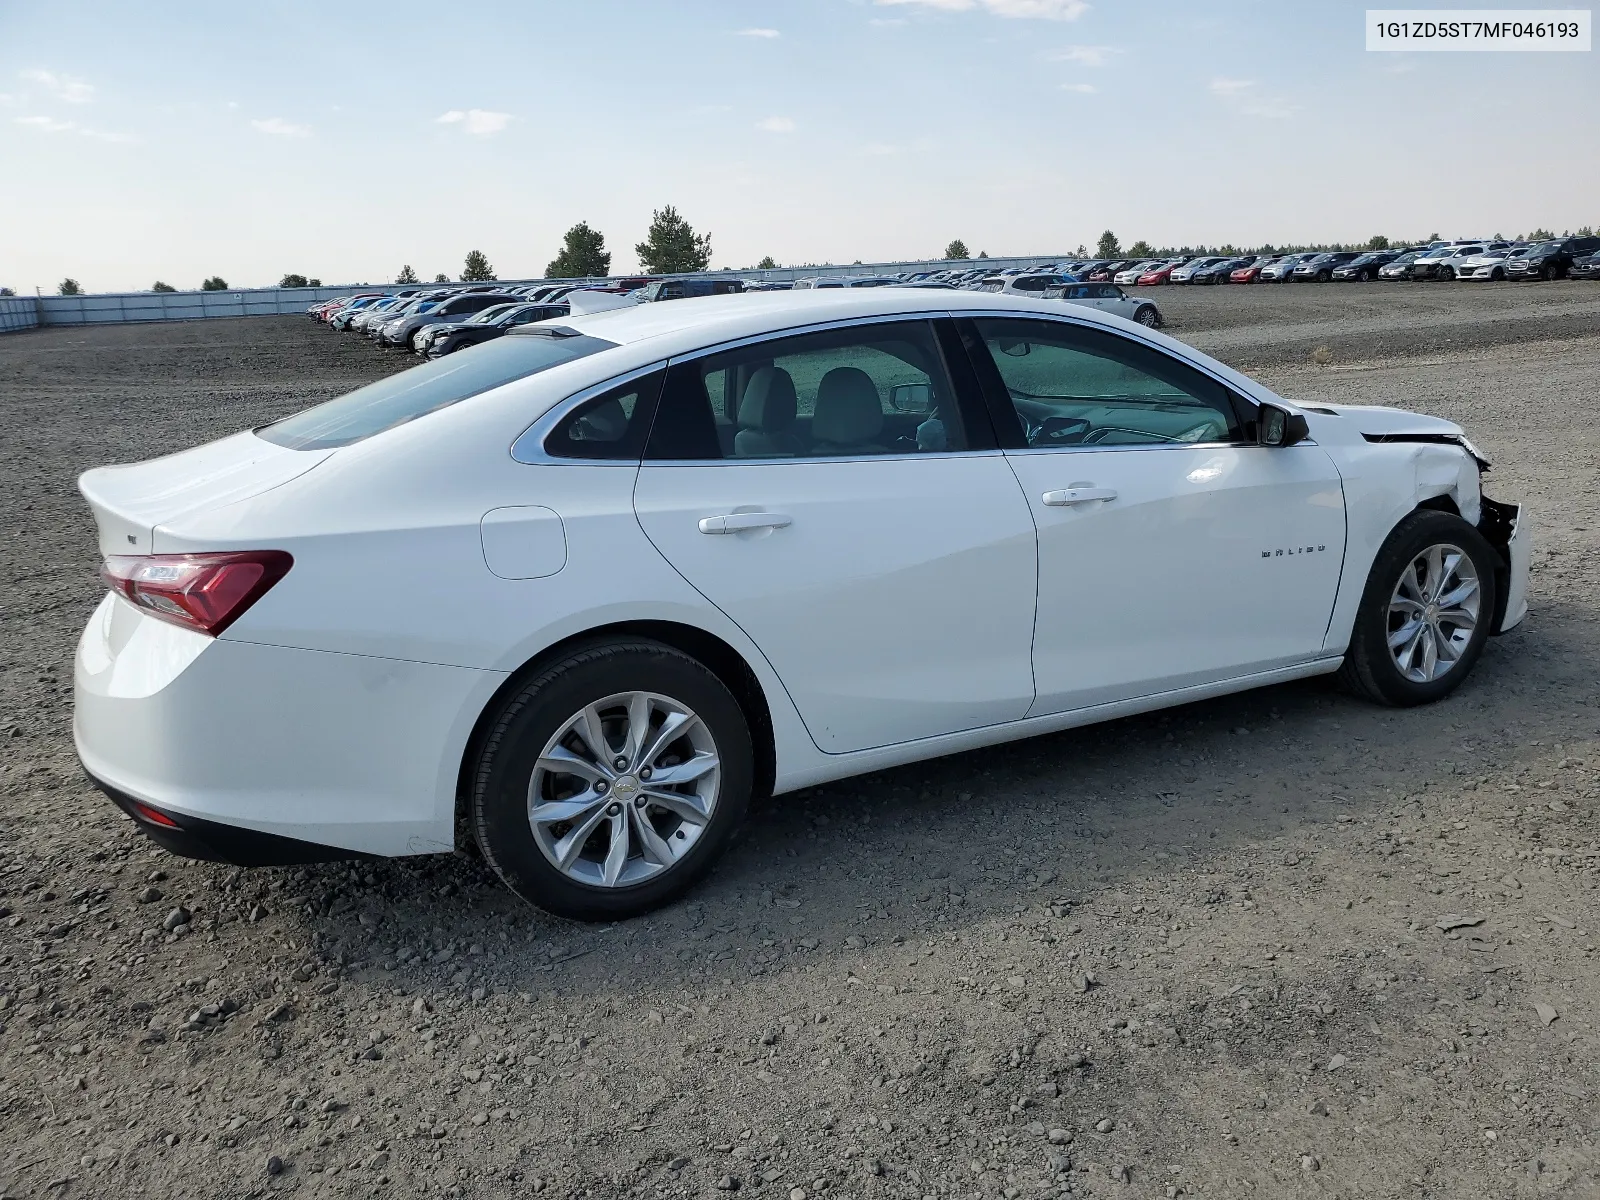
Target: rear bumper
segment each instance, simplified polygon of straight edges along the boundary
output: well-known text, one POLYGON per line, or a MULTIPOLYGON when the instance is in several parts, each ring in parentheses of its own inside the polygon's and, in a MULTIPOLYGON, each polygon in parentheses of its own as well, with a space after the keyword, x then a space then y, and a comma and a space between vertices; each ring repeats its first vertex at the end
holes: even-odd
POLYGON ((444 851, 453 848, 455 800, 462 756, 476 716, 505 676, 497 672, 359 655, 268 646, 227 637, 212 639, 146 616, 118 597, 107 596, 83 630, 75 662, 74 738, 78 755, 89 775, 118 801, 146 805, 177 823, 179 833, 161 826, 160 836, 213 846, 249 840, 301 854, 393 856, 444 851))
POLYGON ((122 792, 86 769, 88 779, 132 819, 141 832, 170 852, 185 857, 249 867, 314 863, 372 857, 357 851, 315 843, 160 810, 122 792))

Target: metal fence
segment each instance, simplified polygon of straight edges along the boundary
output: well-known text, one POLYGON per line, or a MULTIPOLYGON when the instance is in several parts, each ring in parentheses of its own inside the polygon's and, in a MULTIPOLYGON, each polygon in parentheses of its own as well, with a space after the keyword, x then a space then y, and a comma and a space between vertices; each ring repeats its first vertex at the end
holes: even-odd
POLYGON ((35 327, 40 324, 36 297, 0 297, 0 333, 35 327))
MULTIPOLYGON (((290 288, 232 289, 222 291, 152 292, 0 298, 0 333, 42 326, 184 320, 265 315, 300 314, 316 302, 362 292, 394 289, 398 284, 378 284, 290 288)), ((931 260, 913 262, 836 264, 714 273, 754 281, 784 281, 823 276, 854 275, 888 275, 910 272, 978 267, 997 270, 1061 260, 1068 256, 1035 256, 961 261, 931 260)), ((497 281, 509 285, 555 282, 532 279, 497 281)))

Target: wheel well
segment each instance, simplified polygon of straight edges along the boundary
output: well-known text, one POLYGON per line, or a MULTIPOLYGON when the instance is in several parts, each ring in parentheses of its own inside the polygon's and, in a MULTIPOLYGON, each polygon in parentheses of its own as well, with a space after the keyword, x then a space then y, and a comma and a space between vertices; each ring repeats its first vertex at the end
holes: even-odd
POLYGON ((528 678, 578 645, 614 638, 641 637, 660 642, 691 656, 714 673, 736 698, 749 723, 755 758, 755 796, 769 795, 775 779, 775 747, 770 711, 759 681, 740 652, 715 635, 692 626, 667 621, 633 621, 593 628, 551 645, 510 674, 479 713, 458 769, 455 809, 455 841, 458 851, 474 845, 467 814, 474 765, 491 721, 505 697, 520 688, 528 678))
POLYGON ((1417 505, 1417 509, 1431 509, 1448 513, 1459 517, 1461 513, 1453 497, 1448 494, 1441 494, 1423 500, 1417 505))

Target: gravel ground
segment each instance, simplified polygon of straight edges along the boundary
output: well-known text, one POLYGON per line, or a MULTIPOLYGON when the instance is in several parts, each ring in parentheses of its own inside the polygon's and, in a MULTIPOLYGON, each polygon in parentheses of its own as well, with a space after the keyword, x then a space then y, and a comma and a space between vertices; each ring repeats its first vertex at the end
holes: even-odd
POLYGON ((718 1196, 1513 1197, 1594 1195, 1600 1189, 1596 949, 1600 707, 1593 382, 1600 367, 1599 288, 1562 285, 1161 289, 1173 331, 1304 400, 1398 403, 1463 421, 1496 463, 1490 493, 1531 503, 1538 537, 1530 619, 1492 644, 1471 680, 1445 704, 1402 713, 1369 707, 1310 681, 938 761, 779 798, 757 811, 725 865, 683 905, 609 928, 563 924, 512 902, 470 857, 247 871, 175 859, 155 849, 81 779, 69 735, 71 646, 98 594, 92 526, 72 483, 85 466, 149 456, 271 418, 394 368, 402 361, 294 318, 27 333, 0 338, 0 481, 9 526, 0 553, 0 1196, 718 1196), (1331 367, 1301 365, 1316 344, 1335 350, 1331 367))

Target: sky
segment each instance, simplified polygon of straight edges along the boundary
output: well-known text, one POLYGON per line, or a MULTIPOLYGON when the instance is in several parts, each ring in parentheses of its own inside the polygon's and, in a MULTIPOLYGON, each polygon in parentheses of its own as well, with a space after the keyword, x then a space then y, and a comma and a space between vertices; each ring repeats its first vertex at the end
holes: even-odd
POLYGON ((481 248, 501 278, 538 277, 569 226, 584 219, 605 234, 616 272, 632 271, 653 210, 670 204, 713 241, 713 267, 936 258, 953 237, 994 256, 1066 253, 1112 228, 1125 244, 1248 244, 1489 235, 1600 224, 1600 67, 1592 53, 1367 53, 1363 4, 1326 0, 485 0, 469 3, 91 3, 0 0, 0 285, 50 292, 68 275, 91 291, 145 290, 159 279, 184 289, 219 274, 234 287, 271 285, 291 271, 333 282, 386 281, 408 263, 424 278, 459 275, 466 252, 481 248))

